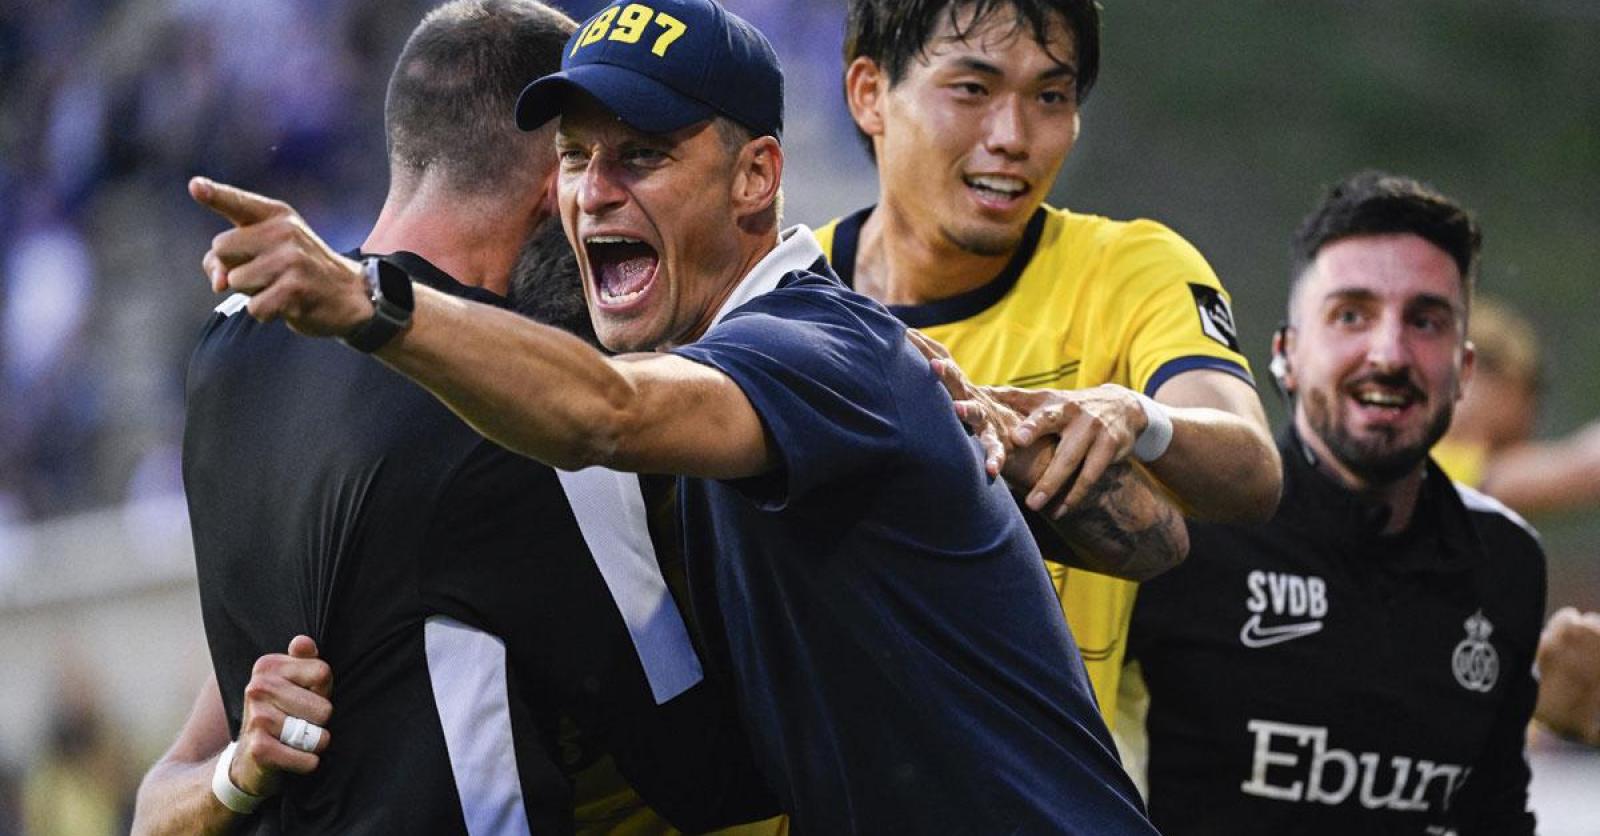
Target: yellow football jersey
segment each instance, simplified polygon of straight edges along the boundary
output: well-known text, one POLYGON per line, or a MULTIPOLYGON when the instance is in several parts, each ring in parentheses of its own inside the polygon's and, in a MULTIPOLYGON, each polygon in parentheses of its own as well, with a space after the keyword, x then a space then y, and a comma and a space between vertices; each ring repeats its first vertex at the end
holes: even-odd
POLYGON ((1435 461, 1453 481, 1475 488, 1481 485, 1488 460, 1488 448, 1483 444, 1453 440, 1447 436, 1434 445, 1430 454, 1435 461))
MULTIPOLYGON (((1171 230, 1148 219, 1123 222, 1044 206, 1033 216, 1010 264, 990 282, 957 296, 924 304, 888 306, 903 321, 944 344, 970 379, 980 384, 1075 390, 1111 382, 1151 395, 1176 374, 1198 369, 1217 369, 1254 383, 1239 347, 1226 291, 1199 251, 1171 230)), ((1108 724, 1112 724, 1136 583, 1049 563, 1048 568, 1108 724)), ((852 286, 860 229, 872 210, 866 209, 823 226, 816 234, 840 278, 852 286)))

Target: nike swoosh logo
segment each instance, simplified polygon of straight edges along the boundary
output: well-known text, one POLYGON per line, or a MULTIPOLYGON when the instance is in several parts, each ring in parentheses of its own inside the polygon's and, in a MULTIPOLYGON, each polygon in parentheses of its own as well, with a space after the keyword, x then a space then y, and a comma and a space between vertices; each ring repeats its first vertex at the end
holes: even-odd
POLYGON ((1261 626, 1261 616, 1257 614, 1251 616, 1244 624, 1239 635, 1242 645, 1251 648, 1264 648, 1314 634, 1322 630, 1323 624, 1320 620, 1300 623, 1295 623, 1266 627, 1261 626))

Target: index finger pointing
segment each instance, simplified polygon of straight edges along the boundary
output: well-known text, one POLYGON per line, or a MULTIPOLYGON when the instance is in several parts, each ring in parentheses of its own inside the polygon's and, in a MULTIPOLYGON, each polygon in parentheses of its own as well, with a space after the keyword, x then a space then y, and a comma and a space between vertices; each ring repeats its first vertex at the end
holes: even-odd
POLYGON ((249 191, 203 177, 192 177, 188 185, 189 193, 196 202, 222 216, 238 227, 251 225, 282 213, 287 210, 286 204, 249 191))

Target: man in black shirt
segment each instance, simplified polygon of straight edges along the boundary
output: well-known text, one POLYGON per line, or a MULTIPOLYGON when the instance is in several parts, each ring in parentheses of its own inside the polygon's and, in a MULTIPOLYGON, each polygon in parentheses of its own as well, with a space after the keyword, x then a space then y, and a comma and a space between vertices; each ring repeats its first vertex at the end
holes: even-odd
POLYGON ((1140 590, 1129 648, 1148 686, 1148 786, 1151 816, 1166 834, 1533 833, 1522 740, 1537 694, 1531 667, 1545 604, 1545 560, 1534 531, 1503 505, 1445 478, 1426 453, 1444 431, 1474 356, 1464 338, 1480 232, 1466 211, 1414 180, 1369 172, 1338 185, 1299 230, 1288 323, 1275 337, 1273 371, 1293 401, 1293 421, 1280 438, 1286 492, 1274 520, 1261 526, 1191 524, 1191 558, 1140 590))
MULTIPOLYGON (((637 478, 598 470, 562 474, 487 442, 421 389, 340 345, 298 339, 283 324, 255 322, 240 295, 220 305, 191 361, 184 459, 204 619, 215 672, 179 740, 142 786, 136 826, 141 832, 208 832, 232 827, 277 789, 248 822, 258 832, 421 834, 563 832, 572 830, 572 775, 605 755, 661 815, 684 829, 700 829, 769 812, 765 787, 732 784, 753 772, 726 693, 705 677, 646 524, 648 511, 637 478), (329 666, 339 675, 330 705, 329 666)), ((392 76, 386 108, 392 183, 388 201, 362 248, 372 278, 394 268, 448 295, 503 307, 515 274, 536 270, 537 231, 551 215, 547 195, 554 162, 550 131, 521 134, 509 116, 524 83, 555 68, 574 23, 546 6, 514 0, 462 0, 437 9, 414 32, 392 76)))

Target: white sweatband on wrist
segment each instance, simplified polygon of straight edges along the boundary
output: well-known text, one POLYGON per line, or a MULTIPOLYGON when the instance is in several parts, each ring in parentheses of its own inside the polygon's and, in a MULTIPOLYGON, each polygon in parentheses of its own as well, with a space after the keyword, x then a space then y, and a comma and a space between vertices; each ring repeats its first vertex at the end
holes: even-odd
POLYGON ((237 746, 237 741, 229 743, 217 760, 212 777, 212 792, 219 802, 233 812, 246 815, 253 813, 262 801, 263 797, 249 794, 234 785, 229 773, 237 746))
POLYGON ((1167 450, 1173 438, 1173 426, 1170 415, 1165 406, 1143 394, 1135 392, 1148 424, 1135 441, 1132 451, 1134 457, 1141 462, 1148 463, 1160 458, 1167 450))

